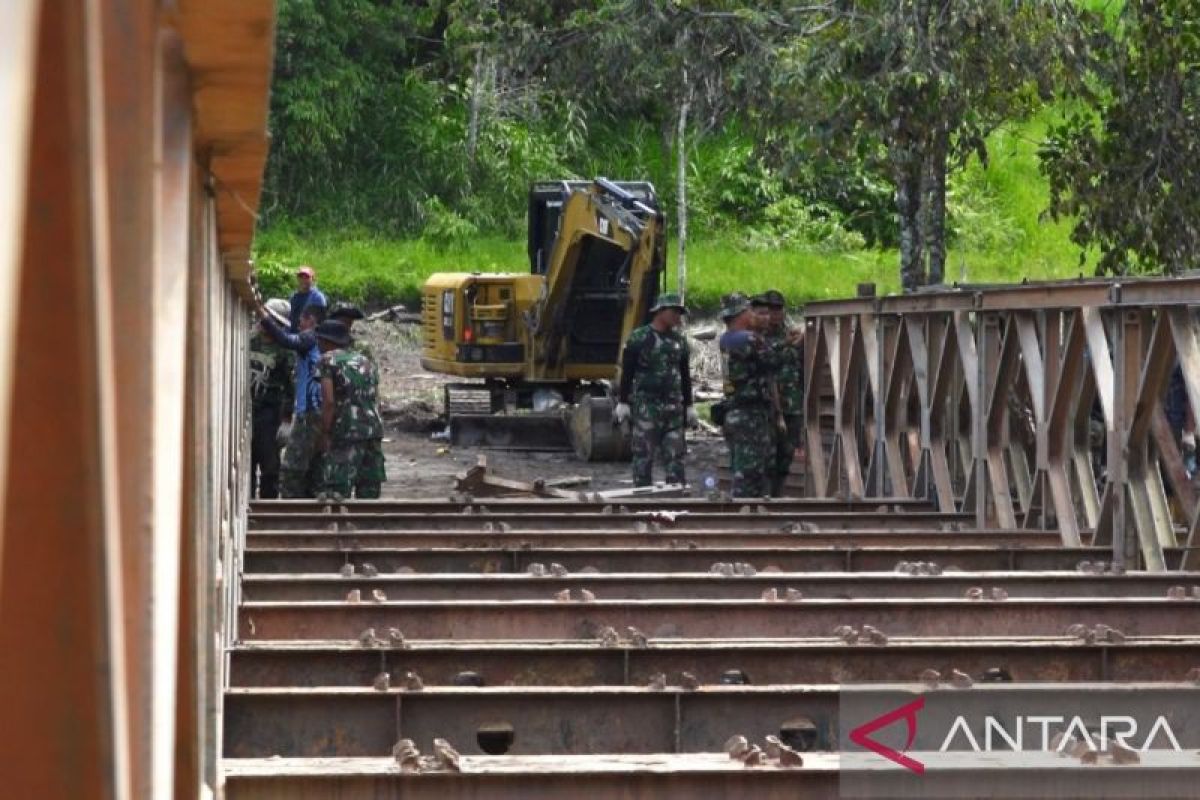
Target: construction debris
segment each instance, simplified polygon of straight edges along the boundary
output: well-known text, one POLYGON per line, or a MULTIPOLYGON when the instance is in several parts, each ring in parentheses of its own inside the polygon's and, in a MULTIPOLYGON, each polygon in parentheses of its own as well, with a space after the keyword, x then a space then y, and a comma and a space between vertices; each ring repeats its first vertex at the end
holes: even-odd
POLYGON ((580 500, 584 500, 586 494, 553 487, 544 480, 522 481, 504 478, 488 470, 486 454, 478 456, 476 465, 456 477, 455 490, 476 497, 538 497, 580 500))
POLYGON ((396 323, 413 324, 419 324, 421 321, 421 313, 408 311, 404 305, 394 305, 385 309, 371 314, 366 317, 367 321, 373 322, 384 321, 396 323))

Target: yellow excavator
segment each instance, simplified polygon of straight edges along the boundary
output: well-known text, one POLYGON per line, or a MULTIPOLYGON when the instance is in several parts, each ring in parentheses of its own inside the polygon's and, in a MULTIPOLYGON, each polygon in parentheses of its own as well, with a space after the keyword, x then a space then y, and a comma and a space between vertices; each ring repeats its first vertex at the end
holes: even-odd
POLYGON ((453 444, 523 449, 573 449, 583 460, 621 460, 629 457, 628 433, 613 423, 610 384, 617 377, 621 344, 633 329, 645 321, 665 278, 665 226, 653 186, 645 182, 618 182, 600 178, 590 181, 547 181, 534 183, 529 194, 528 231, 529 273, 435 273, 423 284, 421 317, 423 342, 421 364, 427 370, 475 381, 446 384, 444 394, 450 437, 453 444))

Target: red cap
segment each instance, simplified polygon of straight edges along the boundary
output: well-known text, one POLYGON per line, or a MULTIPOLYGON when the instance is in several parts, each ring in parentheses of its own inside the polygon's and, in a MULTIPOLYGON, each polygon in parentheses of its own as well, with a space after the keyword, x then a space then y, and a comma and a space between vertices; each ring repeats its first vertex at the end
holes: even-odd
POLYGON ((316 275, 314 270, 309 266, 305 265, 298 268, 296 272, 296 276, 304 275, 315 279, 316 275))

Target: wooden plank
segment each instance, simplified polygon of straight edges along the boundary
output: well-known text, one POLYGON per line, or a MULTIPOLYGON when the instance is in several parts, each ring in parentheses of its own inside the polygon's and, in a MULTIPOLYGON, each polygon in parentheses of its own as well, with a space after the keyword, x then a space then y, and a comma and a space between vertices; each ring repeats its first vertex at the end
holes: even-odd
POLYGON ((520 481, 501 477, 488 471, 486 455, 480 454, 477 459, 477 464, 458 476, 455 485, 455 490, 469 494, 475 497, 534 496, 564 499, 582 499, 581 493, 548 486, 545 481, 520 481))

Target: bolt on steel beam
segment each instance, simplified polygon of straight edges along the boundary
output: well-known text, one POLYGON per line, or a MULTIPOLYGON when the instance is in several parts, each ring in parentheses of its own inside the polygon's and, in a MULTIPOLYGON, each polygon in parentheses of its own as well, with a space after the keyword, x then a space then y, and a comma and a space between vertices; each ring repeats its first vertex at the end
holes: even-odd
MULTIPOLYGON (((537 576, 530 574, 451 575, 349 574, 245 574, 242 578, 242 598, 249 602, 339 601, 357 588, 365 599, 377 588, 391 601, 482 600, 492 601, 549 599, 561 590, 587 588, 599 598, 610 600, 687 599, 759 599, 772 588, 785 603, 787 589, 794 589, 802 599, 920 598, 924 597, 965 598, 972 589, 1002 588, 1009 597, 1166 597, 1169 589, 1182 582, 1180 573, 1136 573, 1124 575, 1095 575, 1076 572, 953 572, 930 576, 888 573, 766 573, 730 578, 711 573, 638 573, 622 574, 584 573, 537 576)), ((1200 573, 1190 577, 1200 587, 1200 573)))
POLYGON ((885 628, 891 636, 975 635, 1016 636, 1059 634, 1072 624, 1106 624, 1129 635, 1167 635, 1200 628, 1200 601, 1177 601, 1161 598, 1017 598, 999 602, 935 599, 805 600, 789 603, 754 600, 597 600, 593 602, 524 601, 340 602, 244 602, 237 621, 241 641, 268 639, 356 639, 366 628, 383 631, 396 626, 413 639, 594 639, 606 625, 620 630, 632 626, 655 638, 735 636, 740 637, 829 637, 839 625, 870 623, 885 628))
MULTIPOLYGON (((708 572, 714 563, 749 562, 761 573, 776 569, 786 572, 881 572, 893 570, 898 562, 935 562, 945 570, 980 571, 1011 570, 1074 570, 1081 562, 1098 563, 1112 552, 1104 548, 958 547, 754 547, 691 549, 662 546, 654 548, 610 548, 452 549, 348 548, 341 552, 332 551, 304 552, 285 548, 251 550, 243 553, 243 570, 248 573, 337 573, 345 564, 353 564, 359 572, 364 562, 374 564, 380 572, 453 573, 525 573, 532 564, 562 563, 572 574, 590 568, 602 572, 708 572)), ((1168 563, 1178 564, 1182 557, 1182 549, 1166 550, 1168 563)))
POLYGON ((444 530, 362 531, 340 527, 336 530, 253 531, 247 534, 247 549, 279 549, 300 550, 372 548, 446 548, 621 547, 651 547, 664 545, 678 549, 731 548, 749 544, 759 547, 818 546, 854 545, 860 547, 883 546, 1004 546, 1047 547, 1059 545, 1057 534, 1046 531, 989 531, 949 532, 938 530, 870 530, 824 531, 817 530, 773 531, 730 527, 724 530, 697 530, 682 526, 662 528, 653 532, 608 529, 545 531, 482 531, 478 529, 444 530))
POLYGON ((1058 637, 1006 639, 892 639, 886 648, 853 647, 817 640, 725 639, 680 641, 651 639, 649 647, 599 647, 593 642, 414 642, 402 649, 371 650, 343 642, 247 642, 230 651, 230 685, 237 687, 334 686, 369 687, 381 672, 397 681, 409 670, 421 676, 426 686, 464 685, 467 680, 486 686, 647 686, 656 674, 675 676, 687 670, 709 684, 740 680, 753 684, 860 682, 912 679, 930 667, 948 675, 955 668, 983 679, 989 670, 1017 681, 1146 681, 1183 676, 1200 662, 1200 637, 1131 637, 1118 644, 1058 637))

